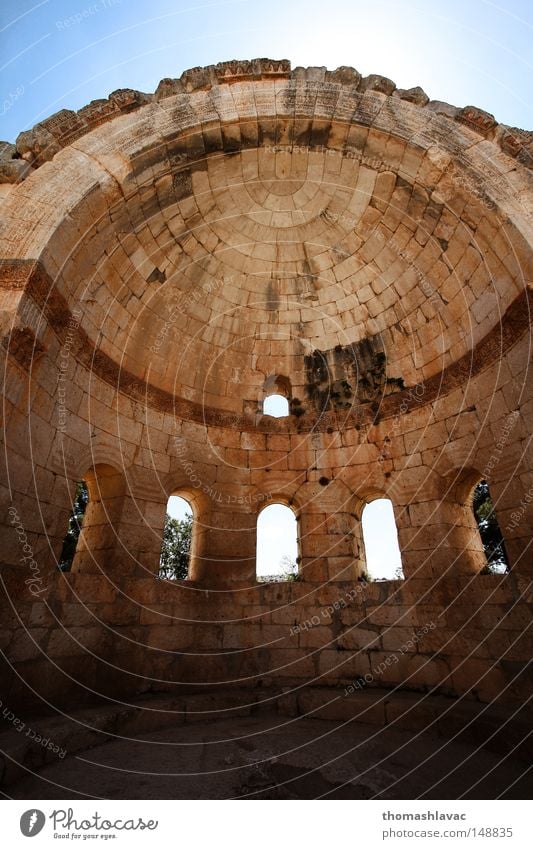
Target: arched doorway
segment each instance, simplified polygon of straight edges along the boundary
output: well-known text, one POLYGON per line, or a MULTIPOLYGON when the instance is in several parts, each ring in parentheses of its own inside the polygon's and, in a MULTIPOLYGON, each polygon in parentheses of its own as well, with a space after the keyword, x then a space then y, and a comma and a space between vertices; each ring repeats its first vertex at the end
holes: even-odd
POLYGON ((366 570, 369 578, 376 580, 382 579, 389 580, 403 578, 401 555, 398 540, 398 535, 392 502, 387 498, 377 498, 365 505, 362 515, 362 533, 366 562, 366 570))
POLYGON ((170 580, 183 580, 189 578, 189 573, 194 527, 194 513, 190 502, 185 498, 179 495, 171 495, 168 501, 160 556, 159 573, 160 578, 170 580))
POLYGON ((298 573, 298 564, 299 560, 297 519, 292 509, 282 503, 271 503, 262 509, 259 515, 257 523, 257 540, 256 573, 257 579, 261 581, 272 580, 294 580, 298 573))

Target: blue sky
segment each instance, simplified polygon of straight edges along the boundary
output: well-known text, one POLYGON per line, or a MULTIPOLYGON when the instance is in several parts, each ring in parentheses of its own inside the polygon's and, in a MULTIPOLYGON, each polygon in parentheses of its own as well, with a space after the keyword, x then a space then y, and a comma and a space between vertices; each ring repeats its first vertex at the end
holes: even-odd
POLYGON ((205 3, 183 0, 1 0, 1 47, 0 138, 13 141, 18 132, 61 108, 78 108, 123 86, 152 92, 163 76, 178 76, 186 68, 234 58, 270 57, 291 59, 294 65, 352 65, 363 73, 377 72, 391 77, 401 88, 421 84, 431 97, 459 105, 474 104, 493 112, 500 122, 533 128, 533 108, 527 99, 531 76, 528 55, 532 38, 533 4, 520 0, 499 3, 486 0, 370 0, 238 0, 205 3))

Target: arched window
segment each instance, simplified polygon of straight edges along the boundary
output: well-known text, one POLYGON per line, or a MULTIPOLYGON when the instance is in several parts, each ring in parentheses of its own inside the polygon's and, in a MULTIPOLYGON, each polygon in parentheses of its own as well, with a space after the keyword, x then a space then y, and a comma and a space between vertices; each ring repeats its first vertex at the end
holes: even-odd
POLYGON ((263 388, 264 397, 263 404, 263 414, 275 417, 282 417, 290 415, 289 399, 291 398, 291 382, 287 376, 279 374, 271 374, 266 379, 263 388))
POLYGON ((256 572, 258 581, 269 581, 294 580, 298 574, 298 561, 299 563, 297 520, 295 515, 290 508, 280 503, 275 503, 267 506, 260 512, 257 524, 257 539, 256 572))
POLYGON ((272 394, 265 398, 263 404, 263 413, 275 417, 283 417, 289 415, 289 404, 287 398, 278 394, 272 394))
POLYGON ((84 480, 77 482, 72 510, 69 518, 67 532, 64 539, 61 552, 58 563, 58 566, 61 571, 70 571, 75 554, 78 541, 80 534, 83 521, 89 500, 89 494, 87 486, 84 480))
POLYGON ((509 571, 509 563, 502 534, 496 516, 492 499, 487 481, 482 479, 474 489, 473 494, 472 507, 487 560, 486 572, 502 574, 509 571))
POLYGON ((374 580, 384 579, 389 580, 403 578, 403 573, 397 531, 392 502, 386 498, 378 498, 365 505, 362 515, 362 531, 365 553, 367 575, 374 580))
POLYGON ((192 544, 193 526, 193 512, 190 504, 184 497, 173 495, 168 500, 160 558, 159 577, 168 580, 183 580, 188 578, 192 544))

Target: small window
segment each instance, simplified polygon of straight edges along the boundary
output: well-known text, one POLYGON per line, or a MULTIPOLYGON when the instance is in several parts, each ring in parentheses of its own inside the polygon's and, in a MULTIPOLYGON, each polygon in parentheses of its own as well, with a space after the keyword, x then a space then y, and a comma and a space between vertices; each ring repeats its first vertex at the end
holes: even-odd
POLYGON ((183 580, 188 578, 191 552, 193 528, 193 514, 191 506, 187 500, 179 496, 171 496, 168 501, 160 559, 159 577, 168 580, 183 580))
POLYGON ((277 503, 269 505, 263 509, 259 515, 257 525, 257 542, 256 573, 258 581, 272 581, 295 580, 298 575, 298 536, 296 516, 290 508, 282 504, 277 503))
POLYGON ((392 502, 385 498, 379 498, 365 505, 362 515, 362 531, 368 577, 373 580, 383 580, 404 579, 396 525, 392 502))
POLYGON ((474 489, 473 498, 473 509, 487 561, 486 571, 490 573, 503 574, 509 571, 509 565, 503 537, 496 516, 492 499, 487 481, 482 479, 474 489))
POLYGON ((72 507, 72 511, 69 518, 67 532, 63 542, 62 550, 59 559, 58 566, 61 571, 70 571, 74 559, 83 521, 89 500, 89 494, 86 482, 82 480, 77 482, 74 501, 72 507))
POLYGON ((275 417, 283 417, 289 415, 289 406, 288 399, 281 395, 277 394, 273 394, 265 398, 263 404, 263 413, 275 417))

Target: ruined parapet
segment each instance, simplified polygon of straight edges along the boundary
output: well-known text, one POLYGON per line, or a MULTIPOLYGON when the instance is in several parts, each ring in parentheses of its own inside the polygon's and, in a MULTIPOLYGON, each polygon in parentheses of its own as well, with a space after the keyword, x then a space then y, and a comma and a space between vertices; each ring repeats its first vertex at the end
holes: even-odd
POLYGON ((507 154, 528 168, 533 166, 533 137, 531 132, 499 124, 491 114, 474 106, 459 108, 429 98, 422 88, 418 86, 407 89, 398 88, 392 80, 377 74, 372 74, 364 77, 354 68, 343 66, 331 71, 323 67, 297 67, 292 70, 289 60, 262 59, 236 60, 185 70, 179 78, 162 79, 153 95, 129 89, 120 89, 110 94, 108 98, 95 100, 78 111, 63 109, 19 135, 14 146, 6 143, 0 151, 0 182, 12 183, 25 179, 32 170, 51 160, 58 151, 95 128, 121 115, 128 114, 153 101, 159 102, 169 97, 201 91, 210 91, 219 86, 250 82, 285 80, 297 85, 325 83, 333 90, 348 89, 351 93, 377 95, 402 100, 415 106, 445 116, 493 142, 507 154))

